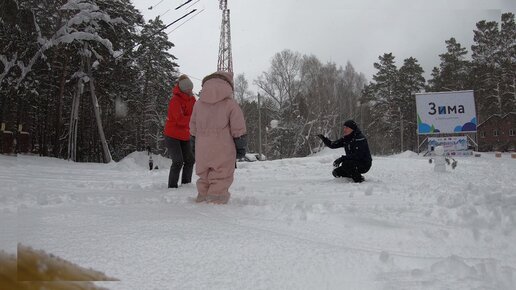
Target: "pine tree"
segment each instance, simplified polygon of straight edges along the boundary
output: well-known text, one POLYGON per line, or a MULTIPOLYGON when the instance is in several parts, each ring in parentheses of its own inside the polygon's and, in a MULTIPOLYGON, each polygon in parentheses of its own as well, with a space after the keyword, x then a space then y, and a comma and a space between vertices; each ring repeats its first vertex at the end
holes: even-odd
POLYGON ((158 151, 164 151, 161 145, 163 138, 162 132, 167 114, 168 103, 171 96, 172 88, 175 83, 177 76, 177 69, 178 65, 175 62, 176 58, 168 52, 174 45, 168 39, 164 31, 156 33, 166 27, 159 17, 154 20, 150 20, 144 27, 142 31, 142 43, 137 50, 138 64, 141 73, 139 83, 142 84, 139 97, 134 99, 130 108, 134 113, 134 120, 137 130, 137 150, 143 150, 148 146, 158 151))
POLYGON ((474 32, 474 39, 475 43, 472 47, 473 70, 475 79, 475 95, 479 111, 480 119, 484 120, 493 114, 500 114, 502 109, 500 90, 500 69, 496 61, 498 48, 499 34, 498 23, 491 21, 481 21, 476 24, 477 28, 474 32))
POLYGON ((417 129, 417 122, 416 109, 415 94, 421 92, 425 86, 425 80, 423 76, 424 71, 415 58, 411 57, 404 60, 404 64, 399 71, 399 93, 398 104, 400 108, 400 117, 403 121, 403 125, 399 127, 402 132, 402 137, 403 143, 401 144, 402 152, 406 148, 416 151, 417 147, 415 133, 417 129))
POLYGON ((478 22, 474 31, 474 45, 472 45, 473 70, 475 81, 475 94, 478 111, 479 119, 484 120, 494 114, 505 114, 516 110, 515 77, 516 67, 514 63, 516 56, 516 27, 513 13, 503 13, 501 20, 501 25, 494 21, 487 21, 483 20, 478 22))
POLYGON ((435 91, 455 91, 471 89, 471 81, 469 77, 470 71, 470 62, 466 60, 467 50, 458 43, 453 37, 445 41, 447 52, 439 55, 441 62, 438 70, 434 69, 432 73, 433 80, 429 82, 435 86, 430 86, 430 90, 435 91))
MULTIPOLYGON (((129 0, 77 0, 39 1, 33 0, 21 1, 1 1, 0 36, 0 121, 7 124, 10 131, 21 126, 31 134, 34 149, 43 155, 51 155, 64 158, 68 156, 68 131, 73 100, 78 91, 78 79, 86 90, 79 103, 79 116, 77 145, 77 161, 100 161, 103 155, 95 122, 94 106, 90 96, 90 83, 94 83, 98 106, 99 118, 103 124, 106 137, 117 160, 125 156, 129 150, 139 147, 133 133, 134 127, 128 120, 130 116, 117 114, 117 104, 126 101, 129 105, 134 100, 141 100, 143 85, 141 67, 146 62, 138 61, 138 51, 134 49, 136 43, 143 39, 140 33, 144 18, 129 0), (90 64, 85 63, 89 57, 90 64)), ((171 86, 177 73, 174 57, 166 52, 172 46, 162 45, 163 33, 153 39, 167 55, 168 62, 158 58, 153 65, 160 67, 150 72, 154 75, 147 94, 155 98, 156 102, 147 101, 145 127, 150 137, 144 139, 159 139, 154 137, 162 133, 162 120, 167 114, 162 108, 167 106, 171 86)))
POLYGON ((433 92, 443 91, 443 87, 444 87, 441 77, 441 72, 439 68, 440 67, 434 67, 432 70, 431 75, 431 79, 429 79, 426 88, 427 91, 435 91, 433 92))
POLYGON ((512 13, 503 13, 501 19, 500 42, 499 40, 500 48, 497 54, 497 61, 499 62, 500 70, 500 76, 501 82, 500 89, 502 108, 502 113, 516 112, 516 30, 515 15, 512 13))
POLYGON ((137 148, 136 128, 132 120, 133 111, 125 109, 133 104, 132 100, 141 95, 141 69, 138 64, 137 44, 142 40, 140 31, 144 25, 143 17, 134 7, 129 0, 111 1, 97 1, 98 6, 113 18, 120 18, 124 21, 105 31, 113 44, 114 49, 124 52, 116 58, 107 58, 98 62, 95 69, 97 86, 102 92, 102 97, 98 99, 102 110, 102 116, 108 142, 114 159, 119 160, 137 148))
POLYGON ((367 126, 371 128, 369 131, 373 138, 373 144, 376 143, 374 138, 380 138, 383 140, 377 143, 385 147, 381 150, 388 150, 389 153, 395 150, 395 144, 399 144, 394 140, 395 136, 399 136, 399 127, 401 124, 399 102, 396 102, 396 99, 399 95, 399 89, 398 85, 399 77, 398 70, 395 64, 393 53, 386 53, 382 56, 379 56, 379 63, 374 63, 374 67, 379 71, 373 77, 372 87, 374 93, 372 111, 372 123, 367 126))

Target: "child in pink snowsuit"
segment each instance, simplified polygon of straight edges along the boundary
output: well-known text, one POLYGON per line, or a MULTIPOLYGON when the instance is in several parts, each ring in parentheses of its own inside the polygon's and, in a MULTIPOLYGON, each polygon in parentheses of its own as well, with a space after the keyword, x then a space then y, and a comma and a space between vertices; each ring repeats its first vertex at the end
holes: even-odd
POLYGON ((201 202, 205 201, 220 204, 226 204, 230 198, 230 194, 228 190, 232 183, 235 169, 236 159, 245 156, 246 138, 246 127, 243 112, 233 97, 233 73, 219 71, 205 77, 202 82, 202 89, 199 100, 195 104, 190 121, 190 132, 193 138, 196 164, 196 173, 199 177, 197 184, 198 195, 196 201, 201 202))

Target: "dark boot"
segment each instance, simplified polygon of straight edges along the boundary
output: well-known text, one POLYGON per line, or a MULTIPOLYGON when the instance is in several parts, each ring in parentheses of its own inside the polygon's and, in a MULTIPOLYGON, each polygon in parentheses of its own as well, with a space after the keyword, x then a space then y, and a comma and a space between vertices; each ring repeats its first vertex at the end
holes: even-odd
POLYGON ((179 175, 181 171, 182 164, 180 164, 173 162, 171 167, 170 169, 168 183, 168 188, 178 188, 178 185, 179 175))
POLYGON ((182 177, 181 180, 181 184, 187 184, 191 183, 192 176, 193 170, 193 163, 185 163, 183 167, 182 177))
POLYGON ((340 166, 332 171, 332 175, 336 178, 346 177, 350 177, 351 175, 350 171, 347 167, 343 166, 340 166))
POLYGON ((357 173, 358 174, 354 174, 352 177, 353 181, 356 183, 360 183, 364 181, 365 180, 363 176, 361 174, 357 173))

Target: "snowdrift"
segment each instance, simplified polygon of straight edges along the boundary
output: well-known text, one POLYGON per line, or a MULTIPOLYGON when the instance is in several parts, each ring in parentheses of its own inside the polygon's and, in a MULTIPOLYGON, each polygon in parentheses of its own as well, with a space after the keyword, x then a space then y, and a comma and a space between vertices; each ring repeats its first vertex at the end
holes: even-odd
MULTIPOLYGON (((135 151, 116 163, 115 168, 120 170, 143 169, 149 169, 149 156, 147 152, 135 151)), ((158 166, 158 169, 169 169, 172 163, 171 159, 164 157, 160 155, 152 154, 152 156, 154 167, 158 166)))

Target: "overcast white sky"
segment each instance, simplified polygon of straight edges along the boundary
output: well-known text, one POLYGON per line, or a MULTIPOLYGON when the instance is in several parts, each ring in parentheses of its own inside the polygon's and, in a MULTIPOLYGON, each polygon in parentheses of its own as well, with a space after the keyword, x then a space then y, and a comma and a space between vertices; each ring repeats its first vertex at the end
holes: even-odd
MULTIPOLYGON (((445 40, 454 37, 470 51, 476 22, 483 20, 500 21, 501 12, 516 12, 516 1, 512 0, 323 0, 316 1, 299 0, 228 0, 228 6, 231 12, 231 30, 234 74, 244 73, 250 84, 264 71, 268 70, 272 56, 284 49, 315 55, 324 63, 331 61, 344 67, 349 60, 357 71, 364 73, 369 81, 376 72, 373 65, 383 53, 393 52, 399 68, 405 58, 412 56, 418 59, 428 77, 433 67, 440 64, 439 55, 445 51, 445 40)), ((172 31, 168 37, 176 45, 170 52, 177 57, 181 72, 193 77, 196 92, 200 87, 200 79, 216 70, 220 35, 221 13, 218 0, 201 0, 187 10, 188 5, 178 10, 173 9, 187 0, 132 0, 136 8, 140 10, 147 20, 162 14, 163 21, 168 24, 195 8, 204 11, 178 28, 182 21, 170 27, 166 32, 172 31)))

